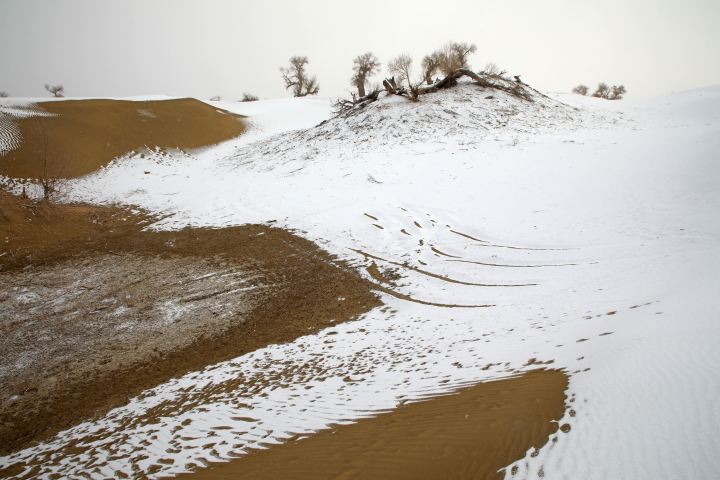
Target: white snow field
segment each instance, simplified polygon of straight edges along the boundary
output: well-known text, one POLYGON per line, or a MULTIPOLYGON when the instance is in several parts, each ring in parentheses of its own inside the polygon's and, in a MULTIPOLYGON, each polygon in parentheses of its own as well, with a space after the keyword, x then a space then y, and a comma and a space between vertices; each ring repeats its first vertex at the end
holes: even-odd
POLYGON ((328 326, 325 331, 282 345, 274 345, 159 385, 98 420, 80 424, 39 445, 0 458, 0 468, 23 463, 26 470, 17 478, 88 475, 93 478, 146 475, 156 477, 185 471, 191 466, 233 457, 293 437, 388 410, 408 401, 543 366, 567 370, 570 381, 565 419, 572 429, 504 470, 507 479, 715 479, 720 475, 720 408, 716 405, 720 387, 720 118, 720 86, 675 94, 644 102, 608 101, 572 96, 535 96, 534 103, 467 84, 409 103, 396 98, 379 101, 351 119, 331 118, 327 99, 277 100, 216 105, 251 116, 256 129, 246 136, 199 152, 165 152, 124 157, 98 172, 72 182, 68 200, 131 204, 170 216, 154 226, 159 229, 266 222, 292 229, 350 262, 376 283, 384 281, 373 267, 396 270, 402 279, 381 295, 385 304, 352 322, 328 326))

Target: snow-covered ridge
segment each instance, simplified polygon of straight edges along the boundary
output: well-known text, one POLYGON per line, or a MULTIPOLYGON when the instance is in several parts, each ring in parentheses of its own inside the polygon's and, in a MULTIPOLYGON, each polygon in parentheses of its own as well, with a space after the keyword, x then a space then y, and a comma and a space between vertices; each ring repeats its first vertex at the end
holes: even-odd
POLYGON ((426 153, 440 148, 466 150, 488 140, 515 143, 540 133, 603 126, 616 122, 623 117, 621 113, 607 112, 600 113, 571 106, 528 88, 529 101, 500 90, 481 87, 473 83, 464 82, 455 87, 424 95, 417 103, 400 96, 385 96, 361 109, 354 110, 349 114, 337 115, 313 127, 271 137, 255 143, 228 160, 234 163, 259 163, 268 169, 276 162, 283 163, 294 160, 311 160, 323 156, 334 159, 351 158, 364 153, 402 149, 410 153, 426 153))

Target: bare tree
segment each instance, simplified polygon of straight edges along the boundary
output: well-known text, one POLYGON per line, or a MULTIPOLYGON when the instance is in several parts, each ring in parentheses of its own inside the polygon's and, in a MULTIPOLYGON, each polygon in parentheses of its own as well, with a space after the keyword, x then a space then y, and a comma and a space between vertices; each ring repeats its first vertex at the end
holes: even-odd
POLYGON ((577 86, 571 91, 574 93, 585 96, 588 94, 589 89, 586 85, 581 84, 577 86))
POLYGON ((610 92, 610 89, 608 85, 603 82, 599 82, 597 89, 595 91, 592 95, 593 97, 602 98, 607 98, 610 92))
POLYGON ((364 97, 366 94, 366 86, 368 79, 378 71, 381 65, 378 58, 371 52, 367 52, 353 59, 353 74, 351 78, 351 84, 356 87, 360 98, 364 97))
POLYGON ((429 55, 427 55, 422 59, 421 66, 423 73, 423 79, 427 85, 432 85, 434 81, 433 82, 433 77, 439 69, 441 60, 441 54, 437 51, 429 55))
POLYGON ((7 92, 1 91, 0 92, 0 98, 7 98, 9 96, 7 92))
POLYGON ((401 85, 405 80, 410 86, 410 74, 412 63, 412 58, 407 54, 400 54, 388 63, 388 69, 389 73, 396 77, 399 85, 401 85))
POLYGON ((622 85, 613 85, 611 88, 610 95, 609 93, 608 99, 613 100, 618 100, 622 99, 626 91, 625 87, 622 85))
POLYGON ((249 93, 243 93, 243 96, 241 100, 239 101, 244 102, 250 102, 259 100, 259 97, 249 93))
POLYGON ((43 201, 50 202, 62 186, 62 181, 60 177, 59 171, 61 167, 58 157, 52 152, 50 141, 51 119, 48 117, 35 117, 32 128, 33 132, 33 147, 36 157, 40 162, 40 172, 38 178, 43 194, 43 201))
POLYGON ((475 44, 469 44, 465 42, 449 42, 443 46, 439 52, 440 58, 439 68, 441 72, 447 76, 460 69, 468 69, 468 58, 472 53, 476 52, 477 48, 475 44))
POLYGON ((211 101, 219 101, 221 100, 221 96, 217 95, 218 96, 214 96, 209 99, 211 101))
POLYGON ((596 90, 592 95, 594 97, 606 99, 611 100, 617 100, 622 99, 624 94, 626 93, 626 88, 622 85, 614 85, 611 87, 601 81, 596 90))
POLYGON ((319 91, 319 86, 315 76, 307 76, 306 69, 306 65, 310 62, 306 56, 294 56, 289 59, 290 66, 280 68, 286 89, 291 89, 294 97, 302 97, 308 95, 316 95, 319 91))
POLYGON ((385 88, 388 92, 406 96, 413 101, 418 101, 419 89, 425 79, 424 76, 419 82, 413 82, 411 77, 412 63, 412 58, 407 54, 401 54, 393 59, 388 65, 388 70, 394 76, 389 79, 386 79, 384 83, 385 88), (407 82, 407 91, 403 85, 403 82, 407 82), (398 79, 397 84, 395 80, 396 75, 398 79))
POLYGON ((61 85, 53 85, 45 84, 44 87, 47 91, 53 95, 53 97, 58 98, 64 97, 64 87, 61 85))

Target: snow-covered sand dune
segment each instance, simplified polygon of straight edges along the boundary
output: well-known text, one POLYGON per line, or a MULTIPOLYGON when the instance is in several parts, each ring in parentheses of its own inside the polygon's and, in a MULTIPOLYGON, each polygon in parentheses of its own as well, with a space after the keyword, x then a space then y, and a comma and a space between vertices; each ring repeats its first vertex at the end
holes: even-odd
POLYGON ((361 268, 383 291, 384 305, 359 319, 286 344, 272 346, 163 384, 98 420, 81 424, 42 444, 0 459, 0 467, 22 462, 45 475, 58 471, 69 477, 82 471, 97 477, 144 472, 156 476, 184 471, 192 464, 223 459, 294 436, 390 409, 402 402, 448 391, 463 385, 548 365, 571 373, 567 418, 571 431, 554 434, 558 439, 506 469, 506 478, 599 479, 714 478, 719 470, 720 414, 714 399, 720 388, 718 341, 720 337, 720 219, 720 163, 720 88, 707 88, 634 104, 582 98, 538 96, 534 103, 464 85, 413 104, 385 100, 345 123, 336 119, 314 126, 329 114, 329 103, 318 100, 271 101, 221 106, 255 117, 257 132, 206 151, 129 156, 71 184, 70 199, 137 204, 162 214, 173 213, 156 228, 269 222, 296 230, 361 268), (387 280, 391 272, 401 275, 395 284, 387 280))

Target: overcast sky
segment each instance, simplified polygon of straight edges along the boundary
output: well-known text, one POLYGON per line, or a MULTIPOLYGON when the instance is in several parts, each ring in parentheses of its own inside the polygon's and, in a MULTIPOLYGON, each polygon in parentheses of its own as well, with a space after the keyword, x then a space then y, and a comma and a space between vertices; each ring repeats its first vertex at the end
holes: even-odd
POLYGON ((15 96, 46 96, 43 83, 64 84, 68 96, 118 96, 158 94, 235 99, 247 91, 265 98, 287 96, 278 69, 292 54, 309 56, 309 72, 318 75, 321 96, 347 95, 353 58, 369 49, 378 55, 385 66, 390 58, 406 51, 416 60, 450 40, 473 42, 479 47, 470 64, 477 70, 492 61, 543 91, 567 91, 580 82, 594 87, 599 81, 625 84, 631 97, 639 98, 720 83, 720 0, 513 0, 414 0, 409 2, 324 0, 43 0, 0 0, 0 90, 15 96))

